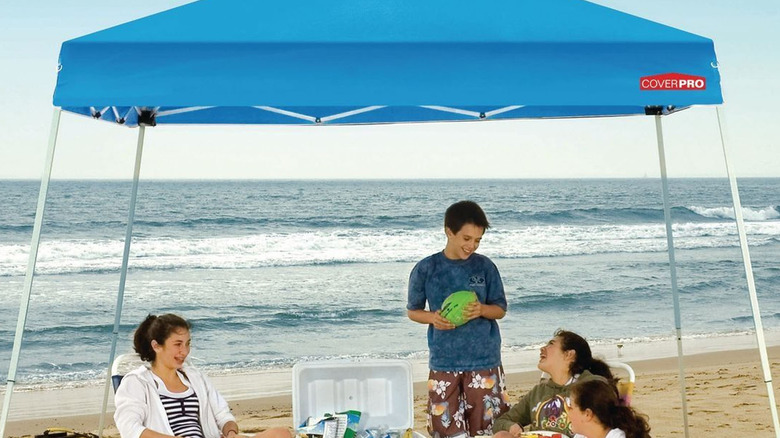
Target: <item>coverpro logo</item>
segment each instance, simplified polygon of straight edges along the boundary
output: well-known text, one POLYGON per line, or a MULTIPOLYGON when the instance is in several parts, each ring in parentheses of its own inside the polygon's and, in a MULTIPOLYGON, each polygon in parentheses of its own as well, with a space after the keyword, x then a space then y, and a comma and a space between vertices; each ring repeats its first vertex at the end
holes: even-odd
POLYGON ((706 90, 706 81, 705 77, 699 76, 689 75, 678 73, 667 73, 642 77, 640 77, 640 90, 706 90))

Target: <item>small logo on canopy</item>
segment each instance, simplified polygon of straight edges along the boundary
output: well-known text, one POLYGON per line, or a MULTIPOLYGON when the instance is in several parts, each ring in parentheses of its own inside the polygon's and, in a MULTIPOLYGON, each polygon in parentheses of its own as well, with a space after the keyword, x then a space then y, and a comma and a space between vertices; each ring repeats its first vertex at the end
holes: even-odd
POLYGON ((640 90, 706 90, 706 78, 701 76, 690 75, 678 73, 667 73, 642 77, 640 77, 640 90))

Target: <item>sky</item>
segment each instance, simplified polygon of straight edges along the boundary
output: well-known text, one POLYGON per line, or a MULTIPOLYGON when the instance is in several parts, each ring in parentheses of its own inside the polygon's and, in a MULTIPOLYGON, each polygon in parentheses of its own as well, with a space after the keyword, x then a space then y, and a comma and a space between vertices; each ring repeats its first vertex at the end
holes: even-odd
MULTIPOLYGON (((147 129, 141 176, 145 179, 239 179, 488 178, 621 178, 656 177, 660 175, 653 117, 599 119, 498 121, 485 123, 449 123, 345 127, 243 126, 163 126, 147 129)), ((780 94, 780 49, 780 3, 776 0, 654 0, 595 0, 596 3, 714 39, 721 72, 727 140, 732 168, 738 177, 780 177, 780 107, 772 99, 780 94)), ((63 41, 190 2, 183 0, 136 0, 131 10, 126 2, 89 2, 81 0, 41 0, 0 3, 0 179, 41 179, 53 108, 52 100, 59 49, 63 41)), ((132 179, 137 131, 63 112, 52 174, 53 179, 132 179)), ((696 107, 663 119, 668 173, 670 177, 726 177, 726 171, 714 107, 696 107)))

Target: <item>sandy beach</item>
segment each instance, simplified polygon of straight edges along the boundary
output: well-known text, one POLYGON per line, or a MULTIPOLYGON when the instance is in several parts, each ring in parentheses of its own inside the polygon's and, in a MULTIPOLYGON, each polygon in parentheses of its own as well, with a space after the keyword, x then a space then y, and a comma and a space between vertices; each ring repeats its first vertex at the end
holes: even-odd
MULTIPOLYGON (((729 437, 737 435, 754 436, 772 436, 772 423, 757 349, 748 349, 708 352, 686 355, 685 359, 690 431, 692 436, 729 437)), ((683 436, 680 392, 678 384, 677 357, 656 359, 626 360, 636 370, 637 380, 633 405, 638 410, 648 415, 654 436, 663 437, 683 436)), ((257 432, 273 426, 292 426, 292 401, 289 393, 259 398, 228 397, 243 432, 257 432)), ((7 426, 7 436, 20 437, 41 433, 48 427, 63 427, 85 432, 97 432, 100 416, 96 414, 49 417, 38 413, 38 417, 13 420, 7 426)), ((507 376, 511 399, 517 399, 539 380, 538 371, 513 372, 507 376)), ((425 384, 415 372, 414 429, 424 433, 425 384)), ((61 399, 83 400, 84 394, 103 392, 100 388, 72 388, 58 391, 68 393, 61 399)), ((774 375, 780 366, 780 345, 769 349, 770 361, 774 375)), ((112 437, 118 435, 110 416, 105 434, 112 437)), ((24 392, 14 397, 24 399, 24 392)), ((775 380, 775 393, 779 386, 775 380)))

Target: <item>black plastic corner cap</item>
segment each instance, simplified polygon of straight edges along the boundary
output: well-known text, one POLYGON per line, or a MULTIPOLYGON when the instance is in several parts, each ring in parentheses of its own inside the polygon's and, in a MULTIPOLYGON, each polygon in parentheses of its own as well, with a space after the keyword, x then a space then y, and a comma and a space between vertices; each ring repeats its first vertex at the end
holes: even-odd
POLYGON ((664 106, 645 106, 645 114, 648 115, 663 115, 664 106))
POLYGON ((142 110, 138 117, 138 126, 156 126, 156 122, 155 113, 150 110, 142 110))

